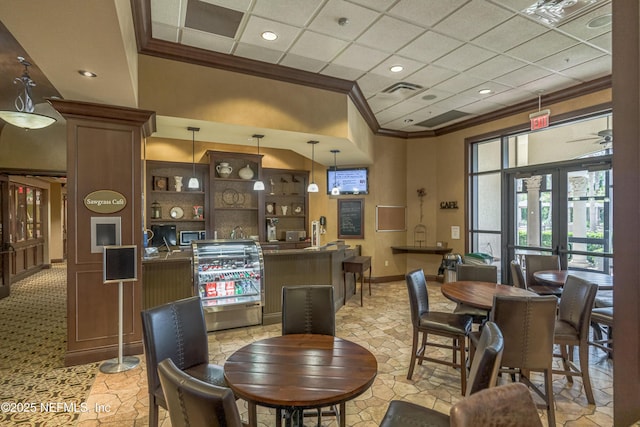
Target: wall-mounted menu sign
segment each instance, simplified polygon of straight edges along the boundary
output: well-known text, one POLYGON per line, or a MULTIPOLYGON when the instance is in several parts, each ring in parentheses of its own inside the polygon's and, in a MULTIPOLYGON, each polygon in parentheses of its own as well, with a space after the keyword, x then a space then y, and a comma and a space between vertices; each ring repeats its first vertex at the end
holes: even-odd
POLYGON ((338 239, 364 239, 364 199, 338 199, 338 239))
POLYGON ((126 205, 126 199, 124 195, 118 192, 111 190, 98 190, 88 194, 83 201, 86 208, 93 212, 105 214, 120 212, 126 205))

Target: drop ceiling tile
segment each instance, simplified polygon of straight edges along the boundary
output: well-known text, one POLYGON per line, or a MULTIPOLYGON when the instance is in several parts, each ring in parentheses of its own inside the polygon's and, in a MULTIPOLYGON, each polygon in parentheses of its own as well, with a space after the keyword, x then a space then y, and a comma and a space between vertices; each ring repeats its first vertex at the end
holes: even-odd
POLYGON ((387 16, 384 16, 377 21, 357 39, 357 43, 388 52, 394 52, 410 42, 424 31, 422 28, 387 16))
POLYGON ((516 11, 521 11, 527 8, 533 4, 538 3, 538 0, 487 0, 490 2, 504 7, 511 10, 516 11))
POLYGON ((432 105, 439 102, 444 100, 454 95, 454 93, 431 88, 430 88, 411 98, 411 102, 424 106, 432 105))
POLYGON ((556 31, 548 31, 548 32, 522 44, 506 52, 507 54, 526 61, 533 62, 537 61, 554 53, 565 49, 578 43, 575 39, 566 36, 556 31))
POLYGON ((603 55, 601 51, 584 44, 580 44, 562 51, 536 62, 536 65, 558 71, 560 71, 573 66, 576 66, 584 62, 594 59, 603 55))
POLYGON ((395 55, 392 55, 370 71, 370 72, 396 79, 405 79, 409 75, 415 72, 426 65, 426 64, 395 55), (405 68, 400 72, 395 73, 390 71, 390 67, 396 65, 401 65, 405 68))
MULTIPOLYGON (((248 11, 251 4, 251 0, 201 0, 202 2, 213 4, 231 9, 244 12, 248 11)), ((189 0, 183 0, 184 3, 189 0)))
POLYGON ((392 0, 350 0, 350 2, 358 4, 365 7, 373 9, 377 11, 385 11, 395 2, 392 0))
POLYGON ((428 31, 401 49, 397 52, 402 55, 419 61, 430 62, 445 55, 454 50, 464 43, 447 36, 436 33, 432 31, 428 31))
POLYGON ((513 16, 513 12, 509 12, 503 8, 493 5, 483 0, 473 0, 465 5, 436 25, 434 29, 442 33, 447 34, 460 39, 471 40, 494 27, 513 16))
POLYGON ((487 32, 473 40, 474 44, 486 47, 488 49, 500 52, 505 52, 512 48, 536 37, 547 31, 547 28, 542 25, 519 16, 515 16, 502 24, 487 32))
POLYGON ((384 93, 379 93, 366 100, 374 114, 379 112, 392 106, 399 102, 397 98, 384 93))
POLYGON ((267 49, 263 47, 244 43, 239 43, 236 48, 234 54, 238 56, 265 62, 272 63, 277 63, 282 56, 282 52, 270 49, 267 49))
POLYGON ((295 41, 289 52, 296 54, 300 56, 304 56, 322 61, 330 61, 342 50, 348 45, 348 42, 321 34, 309 31, 304 31, 300 37, 295 41))
POLYGON ((569 21, 566 23, 559 26, 559 29, 583 40, 587 40, 594 37, 611 31, 612 27, 611 24, 596 28, 591 28, 587 25, 592 19, 612 13, 610 1, 597 8, 584 15, 569 21))
POLYGON ((167 41, 175 43, 179 43, 179 28, 172 26, 156 22, 152 22, 152 34, 153 38, 167 41))
POLYGON ((379 13, 369 9, 341 0, 330 0, 312 21, 308 26, 308 28, 321 33, 346 40, 353 40, 362 33, 378 18, 379 13), (349 23, 343 26, 339 25, 338 20, 342 17, 348 18, 349 23))
POLYGON ((285 23, 289 25, 301 27, 306 25, 316 13, 322 1, 320 0, 307 0, 303 1, 295 0, 257 0, 252 10, 252 14, 285 23))
POLYGON ((235 43, 233 39, 228 38, 201 31, 185 28, 182 32, 182 43, 186 45, 228 54, 232 52, 235 43))
POLYGON ((453 12, 469 0, 449 0, 445 1, 439 0, 401 0, 389 10, 389 14, 402 18, 408 21, 414 22, 422 26, 428 27, 432 26, 453 12))
POLYGON ((483 114, 498 110, 506 106, 503 104, 499 104, 484 100, 469 104, 457 109, 460 111, 472 114, 483 114))
POLYGON ((511 87, 499 84, 499 83, 488 81, 464 91, 460 92, 460 94, 466 96, 474 98, 480 100, 485 100, 493 95, 508 91, 508 90, 512 89, 511 87), (478 92, 483 89, 488 89, 492 91, 492 93, 483 95, 478 92))
POLYGON ((597 78, 606 76, 611 74, 612 66, 612 60, 610 55, 603 56, 576 66, 563 70, 562 74, 583 81, 589 81, 597 78))
POLYGON ((455 71, 446 69, 431 65, 428 66, 409 76, 408 80, 412 82, 420 85, 424 87, 432 87, 458 74, 455 71))
POLYGON ((462 74, 459 74, 435 86, 436 89, 456 93, 458 93, 465 90, 479 85, 486 82, 484 80, 475 77, 462 74))
POLYGON ((245 28, 239 40, 245 44, 249 44, 262 47, 267 49, 284 51, 290 46, 301 31, 299 28, 254 16, 251 16, 248 20, 245 28), (264 40, 260 35, 266 31, 271 31, 277 34, 278 38, 272 41, 264 40))
POLYGON ((441 101, 434 104, 437 107, 442 108, 446 110, 450 110, 454 109, 457 110, 461 110, 461 107, 474 103, 478 101, 476 98, 457 94, 446 99, 441 101))
POLYGON ((375 94, 398 82, 394 79, 370 73, 368 73, 358 79, 357 82, 359 86, 364 93, 370 93, 375 94))
POLYGON ((510 89, 510 90, 494 95, 486 99, 490 102, 493 102, 497 104, 512 105, 522 102, 537 98, 537 94, 531 92, 518 89, 510 89))
POLYGON ((334 64, 328 64, 321 72, 321 74, 327 75, 338 78, 354 81, 360 77, 365 73, 361 70, 347 67, 334 64))
POLYGON ((550 71, 531 65, 527 65, 527 66, 505 74, 494 79, 495 81, 508 86, 517 87, 528 82, 542 78, 551 74, 550 71))
POLYGON ((555 91, 563 89, 579 84, 579 82, 574 79, 566 77, 557 74, 553 74, 548 76, 521 86, 518 89, 539 93, 541 90, 545 93, 551 93, 555 91))
POLYGON ((376 113, 376 117, 380 123, 386 123, 390 121, 404 116, 415 111, 421 107, 410 102, 403 102, 394 105, 378 113, 376 113))
POLYGON ((602 49, 606 50, 607 53, 612 54, 612 36, 611 32, 609 32, 589 40, 588 43, 596 46, 602 49))
POLYGON ((322 68, 326 66, 326 62, 288 53, 284 57, 279 64, 285 66, 306 71, 313 72, 319 72, 322 68))
POLYGON ((523 67, 527 65, 526 63, 509 57, 505 55, 498 55, 478 65, 467 70, 465 73, 470 75, 488 80, 494 79, 496 77, 506 73, 523 67))
POLYGON ((389 54, 364 46, 356 44, 352 44, 339 55, 333 62, 336 64, 365 71, 369 70, 387 58, 389 54))
POLYGON ((181 1, 179 0, 151 0, 151 18, 152 22, 164 24, 171 26, 179 27, 181 23, 180 19, 181 1))
POLYGON ((432 64, 458 71, 464 71, 497 55, 490 51, 469 44, 465 44, 459 48, 434 62, 432 64))

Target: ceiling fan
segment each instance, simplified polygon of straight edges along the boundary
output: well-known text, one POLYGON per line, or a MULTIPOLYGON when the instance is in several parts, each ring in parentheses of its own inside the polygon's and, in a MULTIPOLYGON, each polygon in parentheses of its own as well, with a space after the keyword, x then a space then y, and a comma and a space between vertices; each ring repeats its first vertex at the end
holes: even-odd
POLYGON ((585 141, 594 140, 593 143, 604 145, 611 145, 613 142, 613 130, 610 128, 609 121, 610 116, 609 115, 605 118, 607 119, 607 124, 606 128, 596 133, 591 133, 593 136, 566 141, 568 143, 578 142, 585 141))

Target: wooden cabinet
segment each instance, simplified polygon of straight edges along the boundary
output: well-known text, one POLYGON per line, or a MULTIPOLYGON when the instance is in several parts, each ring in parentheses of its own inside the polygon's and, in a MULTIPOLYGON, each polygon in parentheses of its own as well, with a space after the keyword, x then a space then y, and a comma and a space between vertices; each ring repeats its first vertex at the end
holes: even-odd
POLYGON ((263 195, 264 191, 257 191, 253 189, 256 180, 262 176, 261 155, 215 151, 208 151, 210 161, 209 166, 209 184, 210 190, 208 195, 210 210, 208 218, 208 226, 212 237, 217 236, 218 239, 243 238, 250 238, 257 235, 260 241, 264 241, 265 237, 263 195))
POLYGON ((308 194, 306 190, 308 185, 309 171, 263 168, 263 178, 265 186, 264 199, 265 221, 273 220, 276 224, 276 238, 280 241, 286 241, 286 231, 304 231, 306 237, 309 237, 308 230, 308 194))
POLYGON ((145 205, 147 222, 147 227, 163 224, 176 224, 176 232, 191 230, 205 230, 209 201, 205 196, 208 184, 208 165, 195 164, 196 173, 200 186, 197 190, 188 189, 188 183, 193 174, 193 163, 166 162, 162 161, 146 161, 146 201, 145 205))

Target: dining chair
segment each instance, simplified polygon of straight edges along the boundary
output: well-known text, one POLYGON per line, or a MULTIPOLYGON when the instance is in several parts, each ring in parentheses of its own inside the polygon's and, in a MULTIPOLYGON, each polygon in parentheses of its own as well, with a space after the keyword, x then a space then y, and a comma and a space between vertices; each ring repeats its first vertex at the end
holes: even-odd
MULTIPOLYGON (((335 336, 335 310, 333 289, 332 285, 305 285, 301 286, 282 286, 282 335, 293 334, 318 334, 335 336)), ((326 415, 339 417, 339 410, 334 406, 329 410, 323 411, 321 407, 314 411, 303 411, 303 416, 317 416, 317 424, 321 425, 322 416, 326 415)), ((281 409, 276 409, 276 421, 280 426, 283 415, 281 409)), ((288 420, 297 415, 291 411, 285 411, 284 415, 288 420)), ((344 410, 344 405, 340 405, 340 410, 344 410)))
MULTIPOLYGON (((497 267, 490 265, 462 264, 458 264, 456 269, 457 271, 457 281, 479 281, 497 283, 497 267)), ((473 323, 483 324, 487 320, 489 312, 490 311, 470 306, 459 302, 454 309, 454 313, 459 314, 468 315, 472 317, 473 323)))
POLYGON ((149 426, 158 427, 158 406, 168 409, 158 374, 158 363, 168 358, 174 362, 177 367, 190 375, 208 383, 218 386, 226 386, 223 374, 223 367, 209 363, 208 344, 205 322, 201 301, 199 297, 190 297, 151 308, 141 312, 149 398, 149 426))
MULTIPOLYGON (((504 347, 504 342, 502 334, 498 326, 495 323, 488 321, 483 328, 476 354, 472 361, 469 376, 469 384, 464 396, 468 397, 477 392, 495 386, 504 347)), ((384 427, 403 427, 409 425, 449 425, 449 417, 437 411, 407 402, 393 399, 389 404, 387 411, 380 425, 384 427)))
POLYGON ((464 396, 466 389, 466 377, 465 354, 466 338, 471 329, 472 320, 470 316, 451 313, 430 311, 426 280, 422 268, 407 273, 405 277, 408 291, 413 332, 411 356, 407 379, 411 380, 416 362, 421 365, 425 361, 447 365, 460 370, 461 380, 461 392, 464 396), (452 361, 430 357, 425 354, 427 346, 452 350, 452 361), (428 340, 429 334, 452 339, 452 344, 450 345, 428 340), (422 332, 421 346, 418 346, 419 336, 422 332))
POLYGON ((522 268, 519 262, 513 259, 510 263, 510 268, 512 279, 514 286, 518 287, 522 289, 527 289, 526 282, 522 268))
POLYGON ((179 369, 172 359, 168 358, 158 363, 158 374, 168 409, 172 427, 206 427, 211 426, 242 427, 247 425, 242 423, 233 393, 229 388, 217 386, 200 380, 179 369))
POLYGON ((560 298, 562 291, 562 287, 552 287, 539 282, 535 279, 534 274, 535 272, 545 270, 561 270, 560 259, 559 255, 545 255, 527 254, 525 257, 525 278, 527 289, 541 295, 555 295, 560 298))
MULTIPOLYGON (((520 382, 524 383, 543 399, 544 407, 547 411, 548 425, 551 427, 555 426, 555 412, 552 383, 552 371, 554 331, 557 308, 557 300, 555 296, 548 295, 544 296, 495 296, 490 320, 496 323, 502 332, 504 339, 504 349, 500 372, 510 373, 514 379, 517 374, 520 382), (544 386, 542 390, 530 381, 529 372, 542 372, 544 386)), ((471 347, 480 340, 477 332, 472 332, 469 337, 471 347)))
POLYGON ((553 370, 553 374, 561 374, 566 376, 569 383, 573 382, 572 376, 581 376, 587 400, 591 405, 595 403, 593 395, 589 373, 589 350, 588 346, 590 319, 598 286, 583 279, 569 275, 565 283, 562 296, 559 305, 557 318, 555 322, 554 337, 554 343, 560 347, 560 354, 554 354, 554 357, 561 357, 563 370, 553 370), (579 368, 572 360, 573 346, 578 346, 579 368))
POLYGON ((593 331, 593 337, 589 344, 601 349, 607 353, 609 357, 613 357, 613 307, 602 307, 598 308, 594 308, 591 312, 591 324, 593 331), (602 335, 605 333, 606 337, 602 335))

